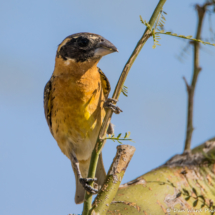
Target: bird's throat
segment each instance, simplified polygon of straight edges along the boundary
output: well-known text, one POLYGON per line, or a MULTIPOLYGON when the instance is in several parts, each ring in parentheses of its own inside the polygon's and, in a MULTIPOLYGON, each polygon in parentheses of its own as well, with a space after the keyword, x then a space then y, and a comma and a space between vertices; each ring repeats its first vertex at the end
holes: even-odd
POLYGON ((69 59, 65 60, 60 57, 58 57, 57 59, 56 57, 55 68, 55 69, 53 73, 54 76, 68 75, 72 75, 75 77, 79 78, 85 74, 86 73, 93 73, 97 72, 97 65, 99 61, 99 59, 93 59, 83 62, 77 62, 73 59, 69 59))

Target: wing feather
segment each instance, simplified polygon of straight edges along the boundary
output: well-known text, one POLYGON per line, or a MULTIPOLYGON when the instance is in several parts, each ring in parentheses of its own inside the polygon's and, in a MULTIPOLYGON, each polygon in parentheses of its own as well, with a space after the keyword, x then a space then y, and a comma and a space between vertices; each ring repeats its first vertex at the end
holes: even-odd
POLYGON ((109 94, 111 90, 111 87, 108 79, 99 67, 98 70, 98 71, 100 75, 101 79, 102 86, 105 98, 107 99, 109 94))
POLYGON ((44 91, 44 106, 45 116, 49 127, 52 134, 52 124, 51 115, 52 105, 51 94, 52 88, 52 84, 51 80, 49 80, 46 85, 44 91))

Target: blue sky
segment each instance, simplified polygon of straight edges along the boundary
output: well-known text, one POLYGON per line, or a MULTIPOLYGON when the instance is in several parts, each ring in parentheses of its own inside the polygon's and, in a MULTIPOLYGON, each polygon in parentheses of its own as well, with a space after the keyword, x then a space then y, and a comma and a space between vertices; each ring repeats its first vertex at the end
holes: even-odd
MULTIPOLYGON (((0 41, 0 60, 1 68, 0 91, 0 122, 1 135, 0 150, 0 200, 1 204, 0 214, 9 215, 13 214, 34 215, 81 213, 83 205, 75 205, 74 201, 75 185, 74 175, 69 161, 61 152, 50 133, 44 117, 43 102, 43 90, 53 71, 57 45, 68 35, 79 32, 90 32, 100 34, 110 41, 118 48, 119 52, 106 56, 100 61, 99 66, 109 79, 113 89, 127 60, 146 27, 139 21, 139 15, 148 21, 158 1, 159 0, 138 0, 134 1, 122 0, 112 0, 106 1, 90 0, 72 1, 66 0, 58 1, 54 0, 32 1, 23 0, 13 1, 1 1, 0 12, 0 24, 1 28, 0 41)), ((121 96, 118 103, 124 113, 118 115, 114 115, 112 121, 115 126, 115 134, 122 133, 129 131, 135 143, 129 143, 136 147, 135 155, 130 163, 123 179, 123 183, 133 179, 160 165, 173 155, 182 152, 185 136, 187 96, 185 85, 181 77, 185 76, 190 82, 192 71, 192 46, 183 63, 177 60, 175 56, 179 54, 183 47, 187 44, 184 40, 163 35, 158 48, 152 49, 153 42, 150 38, 136 60, 129 74, 125 84, 128 88, 128 97, 121 96)), ((214 79, 215 81, 214 65, 215 47, 205 46, 201 48, 200 65, 203 69, 200 73, 195 96, 194 125, 195 129, 193 134, 192 147, 196 146, 209 138, 215 136, 214 126, 215 116, 214 112, 215 100, 214 94, 215 90, 214 79)), ((167 0, 163 10, 168 13, 165 28, 166 30, 185 35, 195 35, 197 17, 193 4, 205 2, 201 0, 172 1, 167 0)), ((108 140, 103 150, 104 162, 107 171, 115 154, 117 144, 108 140)), ((206 16, 203 28, 203 38, 209 37, 208 17, 206 16)), ((211 19, 215 22, 213 15, 211 19)))

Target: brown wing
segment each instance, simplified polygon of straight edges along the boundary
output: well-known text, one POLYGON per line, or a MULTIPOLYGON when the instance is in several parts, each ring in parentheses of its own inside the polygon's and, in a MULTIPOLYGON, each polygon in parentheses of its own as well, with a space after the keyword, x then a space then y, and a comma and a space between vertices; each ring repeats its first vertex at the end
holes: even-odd
POLYGON ((100 74, 102 85, 103 90, 105 98, 107 99, 109 94, 111 90, 111 87, 109 81, 105 75, 99 67, 98 70, 98 71, 100 74))
MULTIPOLYGON (((107 99, 109 94, 111 90, 111 87, 109 81, 105 75, 99 67, 98 70, 100 74, 102 85, 103 90, 105 98, 106 99, 107 99)), ((114 124, 110 123, 107 131, 107 134, 114 134, 114 130, 113 125, 114 124)))
POLYGON ((52 108, 51 97, 52 84, 51 79, 47 82, 47 83, 44 90, 44 110, 46 119, 51 132, 52 134, 52 128, 51 113, 52 108))

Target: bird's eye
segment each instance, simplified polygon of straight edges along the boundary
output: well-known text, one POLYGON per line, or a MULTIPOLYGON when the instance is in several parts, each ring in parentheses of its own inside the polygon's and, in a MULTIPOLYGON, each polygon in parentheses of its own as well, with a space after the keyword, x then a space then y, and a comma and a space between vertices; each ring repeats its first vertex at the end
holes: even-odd
POLYGON ((79 37, 78 40, 78 45, 81 47, 86 47, 88 45, 89 41, 87 38, 79 37))

